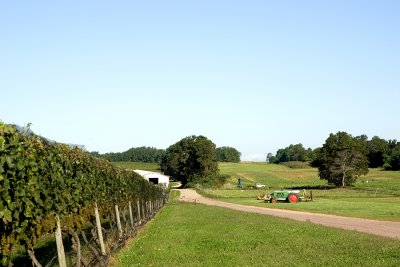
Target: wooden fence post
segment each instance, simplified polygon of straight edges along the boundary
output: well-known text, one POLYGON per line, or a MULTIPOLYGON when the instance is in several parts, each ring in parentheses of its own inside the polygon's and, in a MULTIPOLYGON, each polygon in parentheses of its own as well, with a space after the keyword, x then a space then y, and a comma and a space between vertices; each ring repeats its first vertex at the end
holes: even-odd
POLYGON ((118 210, 118 205, 115 205, 115 210, 117 222, 117 226, 119 234, 119 238, 121 238, 123 234, 122 229, 120 218, 119 209, 118 210))
POLYGON ((150 200, 146 203, 148 203, 148 217, 151 218, 151 200, 150 200))
POLYGON ((98 235, 98 239, 100 244, 100 248, 102 255, 106 255, 106 252, 103 237, 101 223, 99 214, 98 210, 97 203, 95 203, 95 208, 96 226, 98 235))
POLYGON ((141 206, 141 210, 142 220, 144 220, 145 222, 146 218, 145 205, 145 201, 142 201, 141 206))
POLYGON ((149 200, 149 204, 150 216, 152 216, 153 212, 153 201, 149 200))
POLYGON ((141 213, 139 200, 137 200, 137 211, 138 215, 139 225, 141 224, 141 213))
POLYGON ((66 261, 63 243, 62 236, 60 220, 58 216, 56 216, 57 224, 57 226, 55 234, 57 248, 57 252, 59 264, 60 267, 66 267, 66 261))
POLYGON ((133 215, 131 201, 129 201, 129 211, 131 224, 132 228, 134 228, 134 224, 133 215))

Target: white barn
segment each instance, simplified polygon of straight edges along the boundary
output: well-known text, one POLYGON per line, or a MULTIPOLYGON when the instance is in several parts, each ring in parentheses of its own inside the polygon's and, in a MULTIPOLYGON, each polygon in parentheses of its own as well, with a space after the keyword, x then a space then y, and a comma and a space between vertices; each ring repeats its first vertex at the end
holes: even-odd
POLYGON ((169 178, 171 177, 162 174, 160 173, 142 170, 134 170, 134 172, 135 172, 141 176, 146 180, 155 184, 161 184, 166 187, 170 186, 169 185, 169 178))

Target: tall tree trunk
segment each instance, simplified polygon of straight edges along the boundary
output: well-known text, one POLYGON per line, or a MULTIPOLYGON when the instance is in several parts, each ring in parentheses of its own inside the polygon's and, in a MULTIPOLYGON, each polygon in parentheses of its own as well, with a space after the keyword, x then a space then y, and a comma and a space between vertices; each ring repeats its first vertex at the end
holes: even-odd
POLYGON ((343 164, 343 170, 342 183, 342 187, 345 187, 345 183, 346 169, 345 164, 343 164))

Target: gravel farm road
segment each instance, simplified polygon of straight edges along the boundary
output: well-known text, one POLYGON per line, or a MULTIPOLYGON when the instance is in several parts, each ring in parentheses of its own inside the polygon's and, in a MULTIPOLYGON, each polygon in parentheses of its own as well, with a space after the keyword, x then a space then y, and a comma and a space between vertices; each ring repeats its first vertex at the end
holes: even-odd
POLYGON ((207 205, 216 206, 247 212, 256 213, 291 219, 293 220, 300 221, 309 222, 326 226, 351 230, 388 237, 396 239, 400 239, 400 222, 382 221, 358 218, 346 217, 333 215, 303 212, 287 210, 258 207, 230 203, 207 198, 199 194, 195 190, 189 189, 179 189, 180 193, 179 201, 194 202, 207 205))

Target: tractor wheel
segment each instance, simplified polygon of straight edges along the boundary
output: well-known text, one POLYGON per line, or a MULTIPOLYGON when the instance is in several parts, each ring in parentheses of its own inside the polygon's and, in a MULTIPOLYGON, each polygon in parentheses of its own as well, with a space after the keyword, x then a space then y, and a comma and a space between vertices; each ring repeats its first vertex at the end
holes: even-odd
POLYGON ((289 202, 292 203, 297 203, 299 201, 299 197, 295 194, 289 194, 288 199, 289 202))
POLYGON ((273 204, 277 203, 277 200, 275 199, 271 199, 270 202, 271 203, 273 204))

